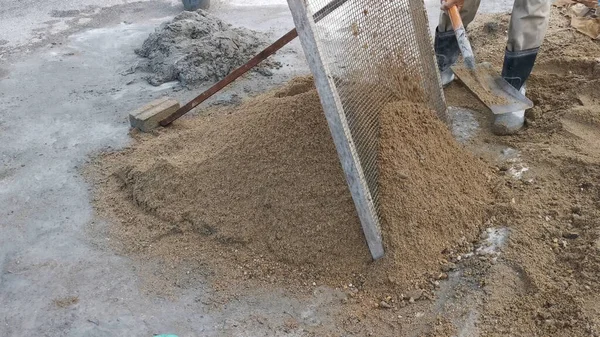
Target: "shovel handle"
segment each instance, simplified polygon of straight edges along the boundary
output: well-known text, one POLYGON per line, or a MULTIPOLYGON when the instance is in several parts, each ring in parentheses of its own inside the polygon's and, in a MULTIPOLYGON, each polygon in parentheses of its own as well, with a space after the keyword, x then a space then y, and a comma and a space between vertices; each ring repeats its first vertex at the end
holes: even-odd
POLYGON ((460 49, 463 56, 466 67, 470 69, 475 69, 476 62, 474 56, 471 45, 469 41, 457 6, 453 6, 448 10, 448 14, 450 18, 460 49))
POLYGON ((456 31, 463 27, 464 30, 464 26, 460 14, 459 10, 457 6, 453 6, 449 9, 448 10, 448 14, 451 20, 452 25, 454 30, 456 31))

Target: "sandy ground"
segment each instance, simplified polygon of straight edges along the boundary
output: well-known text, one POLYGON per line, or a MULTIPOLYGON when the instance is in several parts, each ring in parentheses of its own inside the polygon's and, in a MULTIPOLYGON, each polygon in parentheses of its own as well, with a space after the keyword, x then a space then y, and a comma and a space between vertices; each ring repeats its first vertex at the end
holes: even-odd
MULTIPOLYGON (((158 24, 182 10, 178 1, 149 1, 131 2, 122 0, 48 1, 43 2, 0 0, 0 141, 3 145, 0 153, 0 336, 146 336, 174 331, 182 336, 200 335, 205 336, 238 335, 251 336, 302 335, 301 330, 286 328, 286 322, 291 318, 307 326, 331 324, 332 302, 338 299, 335 290, 317 287, 314 297, 298 300, 276 290, 219 303, 219 309, 209 300, 211 291, 201 280, 174 299, 153 296, 141 291, 135 263, 106 248, 106 238, 89 235, 88 229, 106 226, 93 218, 89 189, 79 174, 79 168, 91 154, 103 149, 125 147, 129 142, 127 112, 156 97, 169 95, 184 101, 197 93, 178 89, 173 82, 154 89, 127 70, 138 60, 133 51, 158 24)), ((226 21, 271 34, 274 40, 293 26, 284 1, 236 1, 216 3, 213 12, 226 21)), ((212 103, 226 103, 269 88, 307 70, 297 41, 278 56, 286 66, 267 79, 248 78, 240 81, 214 99, 212 103)), ((506 10, 509 5, 502 1, 481 9, 490 11, 506 10)), ((427 1, 432 19, 437 16, 437 0, 427 1)))

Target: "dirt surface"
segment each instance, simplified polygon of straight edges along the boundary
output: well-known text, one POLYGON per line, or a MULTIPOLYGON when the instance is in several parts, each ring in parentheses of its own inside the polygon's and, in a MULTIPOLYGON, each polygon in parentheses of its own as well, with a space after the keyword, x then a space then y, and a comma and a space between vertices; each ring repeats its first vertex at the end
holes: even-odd
MULTIPOLYGON (((10 0, 0 0, 0 40, 12 41, 0 47, 0 138, 3 145, 0 149, 0 305, 0 336, 100 336, 151 335, 172 332, 180 336, 219 336, 240 334, 243 321, 243 334, 264 335, 266 331, 281 331, 282 322, 307 310, 315 313, 302 316, 308 321, 323 312, 328 302, 322 298, 299 300, 279 291, 262 292, 239 298, 236 304, 215 310, 207 304, 212 291, 203 279, 196 278, 193 287, 173 300, 147 294, 140 286, 139 266, 106 245, 108 236, 96 232, 107 224, 95 219, 88 185, 78 172, 90 154, 100 150, 121 148, 129 144, 127 113, 165 94, 184 103, 199 93, 167 85, 155 87, 140 79, 140 74, 124 73, 139 57, 133 52, 161 23, 181 12, 181 1, 70 0, 39 3, 35 6, 10 0), (55 305, 54 299, 79 297, 78 303, 64 309, 55 305), (74 10, 81 10, 75 17, 56 18, 51 15, 76 15, 74 10), (98 235, 89 236, 90 227, 98 235), (260 324, 254 316, 264 317, 260 324)), ((263 92, 307 70, 298 41, 283 49, 274 58, 291 66, 275 71, 272 78, 250 73, 215 96, 213 101, 223 104, 235 97, 239 100, 254 92, 263 92)), ((213 13, 223 19, 260 32, 281 36, 294 26, 286 4, 279 6, 230 6, 228 1, 219 1, 213 13)))
MULTIPOLYGON (((509 240, 502 256, 494 263, 483 269, 482 280, 485 289, 484 302, 481 306, 479 328, 482 336, 542 336, 551 335, 576 336, 597 336, 600 330, 598 315, 597 281, 600 271, 598 260, 598 240, 600 236, 598 187, 596 183, 599 171, 598 160, 600 100, 599 92, 600 44, 569 28, 569 20, 554 8, 548 35, 543 46, 534 72, 528 83, 528 95, 537 106, 527 113, 527 128, 514 137, 500 138, 488 134, 489 116, 484 112, 477 115, 483 128, 470 146, 475 151, 487 150, 485 156, 491 163, 496 162, 499 177, 504 177, 504 182, 496 187, 496 199, 488 225, 507 227, 510 231, 509 240), (494 145, 499 144, 519 151, 517 156, 505 161, 494 145)), ((504 32, 508 25, 509 15, 482 16, 470 26, 471 38, 478 57, 500 68, 505 42, 504 32), (497 24, 496 34, 485 28, 497 24)), ((467 95, 464 87, 454 83, 446 92, 449 104, 468 107, 483 112, 484 108, 467 95)))
MULTIPOLYGON (((384 237, 388 254, 383 261, 371 262, 316 95, 308 79, 297 79, 286 87, 247 102, 238 108, 206 111, 203 117, 184 121, 153 135, 135 135, 137 141, 129 150, 101 155, 88 170, 97 187, 96 204, 100 216, 114 220, 110 233, 114 247, 140 261, 139 273, 148 292, 175 294, 192 288, 199 278, 207 278, 222 301, 257 290, 282 289, 293 297, 323 296, 336 311, 331 317, 334 326, 310 326, 291 319, 286 325, 288 333, 304 327, 302 335, 453 336, 597 336, 600 332, 597 278, 600 274, 600 186, 596 182, 600 176, 600 103, 598 75, 600 44, 568 28, 568 20, 555 10, 546 42, 528 86, 528 95, 537 106, 527 113, 527 127, 517 135, 501 138, 489 133, 491 113, 458 81, 445 90, 449 105, 471 109, 480 128, 461 148, 433 113, 414 102, 399 102, 386 108, 382 125, 381 188, 384 237), (338 295, 324 295, 322 285, 336 290, 338 295)), ((469 29, 479 59, 501 68, 508 15, 479 16, 469 29)))
MULTIPOLYGON (((253 287, 248 282, 227 299, 216 296, 203 279, 214 277, 209 267, 182 259, 170 264, 158 261, 152 247, 147 247, 148 258, 129 259, 104 246, 113 239, 102 236, 90 243, 86 230, 102 227, 105 223, 93 216, 86 185, 76 170, 90 153, 111 147, 119 148, 127 144, 125 112, 164 93, 118 73, 133 62, 133 46, 139 46, 152 29, 176 8, 162 2, 136 3, 106 9, 96 0, 100 14, 82 7, 79 17, 69 18, 69 31, 53 33, 62 22, 42 23, 52 18, 47 6, 59 6, 62 11, 85 6, 92 1, 48 3, 28 7, 19 2, 0 0, 4 6, 1 37, 0 90, 4 168, 2 172, 0 258, 1 335, 11 336, 48 334, 73 336, 147 334, 179 331, 179 335, 290 335, 294 336, 315 335, 383 336, 424 335, 470 335, 561 336, 598 336, 599 314, 597 290, 598 262, 598 177, 597 114, 599 101, 597 67, 598 45, 568 27, 568 23, 556 15, 528 89, 537 107, 528 113, 528 128, 518 135, 500 139, 486 133, 489 120, 486 110, 457 83, 446 89, 448 101, 475 109, 481 129, 468 148, 496 167, 499 178, 506 180, 497 188, 495 208, 484 225, 510 229, 510 236, 500 255, 449 255, 446 270, 428 281, 432 290, 377 297, 363 291, 359 274, 333 294, 316 282, 309 297, 273 286, 253 287), (30 33, 32 20, 43 27, 43 43, 27 44, 34 37, 7 33, 30 33), (172 299, 147 292, 163 285, 172 290, 172 299), (65 308, 57 306, 55 300, 79 297, 79 301, 65 308), (506 162, 508 144, 520 152, 506 162), (23 49, 5 50, 22 39, 23 49), (27 14, 43 12, 42 20, 27 14), (518 179, 514 177, 525 168, 530 168, 518 179)), ((481 60, 490 60, 500 67, 508 15, 497 20, 502 27, 496 34, 474 34, 481 60)), ((273 17, 245 7, 226 20, 233 22, 259 22, 259 17, 273 17)), ((285 6, 278 18, 263 24, 264 31, 277 26, 281 35, 291 27, 285 6)), ((476 22, 481 26, 493 18, 481 16, 476 22)), ((184 91, 170 92, 180 99, 185 100, 184 91)), ((241 88, 257 83, 242 82, 241 88)))
MULTIPOLYGON (((150 84, 157 86, 167 82, 177 80, 186 85, 201 84, 205 82, 214 82, 223 78, 235 69, 248 61, 269 44, 267 35, 244 28, 236 28, 204 10, 198 10, 194 12, 185 11, 178 15, 171 21, 163 23, 159 28, 146 39, 141 48, 136 50, 137 54, 145 58, 136 68, 152 74, 146 77, 150 84)), ((279 63, 267 60, 254 70, 266 76, 272 75, 270 68, 282 66, 279 63)))
MULTIPOLYGON (((110 247, 112 239, 103 232, 111 224, 94 216, 90 186, 81 176, 79 170, 96 151, 121 149, 132 142, 128 134, 127 112, 167 94, 184 103, 203 89, 186 90, 171 83, 155 88, 140 79, 141 73, 128 74, 127 69, 138 59, 134 52, 157 26, 181 12, 181 0, 126 1, 122 0, 70 0, 37 2, 34 7, 27 1, 0 0, 0 159, 0 315, 0 336, 150 336, 167 333, 183 336, 378 336, 427 335, 446 336, 453 332, 464 335, 463 326, 473 332, 473 305, 482 301, 469 295, 483 291, 478 282, 464 282, 468 273, 480 273, 479 259, 456 263, 456 272, 447 272, 448 280, 428 280, 435 289, 435 298, 429 290, 421 299, 419 292, 405 293, 403 299, 369 296, 354 283, 338 290, 316 284, 306 296, 274 286, 256 287, 244 286, 226 298, 214 290, 203 275, 207 268, 185 268, 169 270, 150 259, 131 259, 110 247), (172 280, 175 275, 180 279, 180 287, 169 286, 174 296, 168 298, 146 291, 147 270, 154 278, 164 273, 172 280), (56 306, 55 300, 76 297, 80 301, 67 307, 56 306)), ((214 0, 211 12, 226 22, 278 37, 289 31, 293 25, 286 0, 214 0)), ((215 97, 214 104, 230 104, 288 81, 290 77, 309 73, 297 39, 275 56, 285 67, 268 77, 253 73, 238 80, 215 97)), ((481 11, 509 10, 513 0, 482 1, 481 11)), ((431 18, 439 16, 439 0, 426 0, 431 18)))

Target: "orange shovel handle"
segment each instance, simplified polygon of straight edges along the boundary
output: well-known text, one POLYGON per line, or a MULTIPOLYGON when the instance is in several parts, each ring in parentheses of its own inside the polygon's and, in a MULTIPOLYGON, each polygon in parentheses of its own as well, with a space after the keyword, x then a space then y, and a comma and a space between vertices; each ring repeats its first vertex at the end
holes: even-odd
POLYGON ((453 6, 449 9, 448 10, 448 14, 451 20, 453 28, 456 32, 459 28, 463 27, 463 23, 460 14, 459 10, 457 6, 453 6))

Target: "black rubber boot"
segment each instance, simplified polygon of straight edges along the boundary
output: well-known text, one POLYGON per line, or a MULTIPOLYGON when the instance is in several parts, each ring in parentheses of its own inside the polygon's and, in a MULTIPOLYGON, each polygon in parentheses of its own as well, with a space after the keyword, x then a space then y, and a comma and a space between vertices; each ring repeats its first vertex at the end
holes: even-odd
POLYGON ((502 77, 519 91, 521 89, 530 75, 534 66, 538 54, 539 48, 536 48, 527 50, 515 52, 506 51, 505 54, 502 77))
MULTIPOLYGON (((523 94, 525 94, 525 84, 531 73, 538 53, 539 48, 516 52, 512 52, 506 51, 502 75, 504 79, 523 94)), ((492 131, 497 135, 511 135, 516 133, 524 126, 525 118, 525 110, 498 115, 494 115, 494 119, 492 127, 492 131)))
POLYGON ((454 78, 454 75, 450 67, 456 63, 460 54, 460 49, 454 31, 440 32, 436 29, 434 45, 438 66, 442 80, 442 84, 444 87, 451 83, 454 78))

